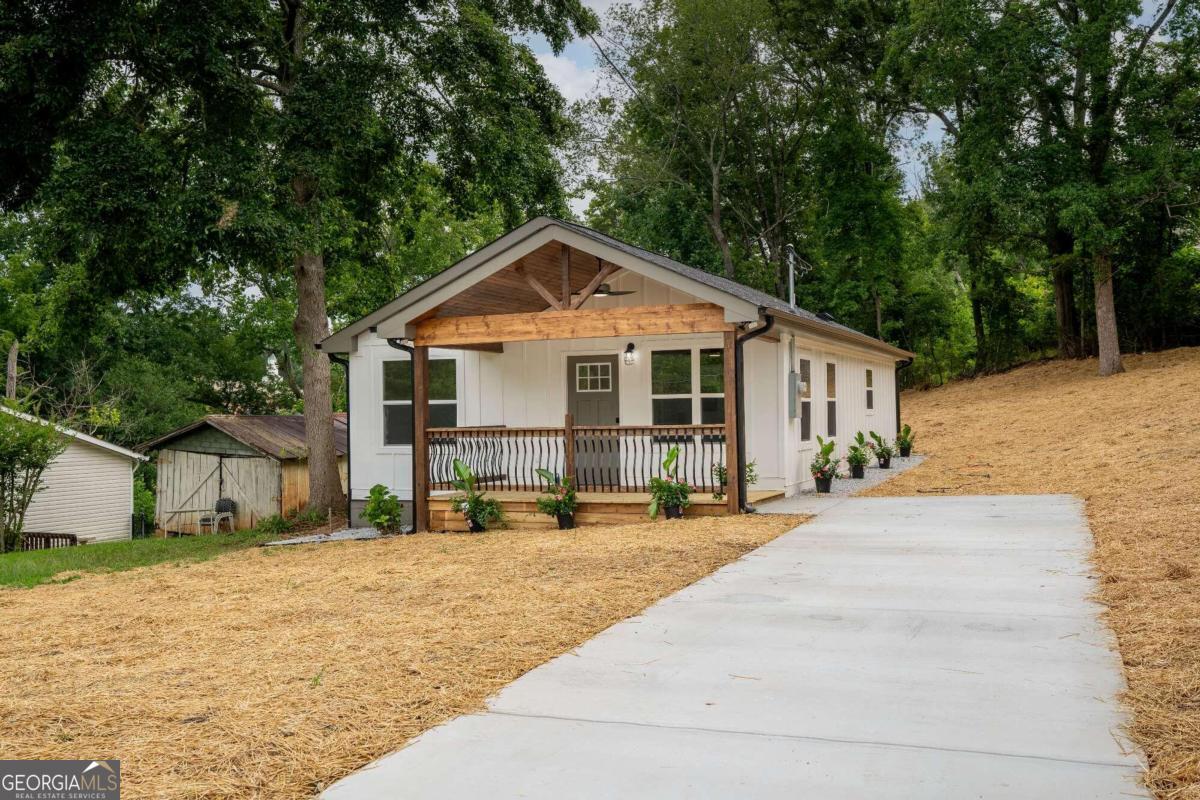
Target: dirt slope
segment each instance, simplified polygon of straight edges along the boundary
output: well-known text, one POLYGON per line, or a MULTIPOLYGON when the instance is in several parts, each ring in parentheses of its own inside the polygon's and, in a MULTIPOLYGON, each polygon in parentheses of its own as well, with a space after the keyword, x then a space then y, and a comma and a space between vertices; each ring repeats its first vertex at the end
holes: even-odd
POLYGON ((1126 358, 1127 373, 1104 379, 1096 376, 1096 361, 1051 362, 903 396, 903 417, 918 432, 916 451, 930 455, 924 465, 866 493, 872 495, 1010 493, 1072 493, 1084 498, 1095 540, 1100 594, 1118 638, 1130 688, 1127 699, 1135 714, 1131 733, 1150 758, 1149 782, 1160 798, 1200 798, 1200 347, 1126 358))

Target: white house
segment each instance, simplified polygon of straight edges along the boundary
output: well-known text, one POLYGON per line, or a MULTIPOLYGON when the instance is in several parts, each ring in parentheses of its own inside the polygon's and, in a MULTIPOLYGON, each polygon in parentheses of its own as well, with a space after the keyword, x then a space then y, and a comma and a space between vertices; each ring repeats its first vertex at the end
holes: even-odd
MULTIPOLYGON (((34 497, 25 517, 24 530, 30 532, 75 534, 83 542, 130 539, 133 508, 133 477, 136 466, 145 456, 89 435, 56 425, 56 429, 69 441, 66 448, 43 473, 44 487, 34 497)), ((0 410, 34 422, 51 424, 1 406, 0 410)))
MULTIPOLYGON (((812 484, 808 469, 818 433, 843 445, 859 430, 894 435, 899 414, 895 369, 913 354, 765 294, 571 223, 543 217, 524 224, 320 343, 321 350, 348 364, 350 393, 350 497, 357 512, 373 484, 385 484, 404 500, 416 500, 418 528, 431 519, 430 500, 449 487, 449 462, 463 457, 493 490, 534 492, 541 487, 533 469, 540 465, 574 477, 582 493, 606 493, 612 500, 641 491, 669 446, 680 446, 680 475, 707 492, 716 489, 721 466, 754 461, 759 478, 753 490, 792 494, 812 484)), ((727 511, 744 510, 749 495, 734 479, 725 489, 727 511)))

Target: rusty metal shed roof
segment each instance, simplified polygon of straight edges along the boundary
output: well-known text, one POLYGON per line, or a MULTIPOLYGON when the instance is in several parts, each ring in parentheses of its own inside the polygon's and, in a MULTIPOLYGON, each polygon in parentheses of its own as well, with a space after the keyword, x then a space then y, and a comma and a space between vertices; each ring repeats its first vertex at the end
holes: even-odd
MULTIPOLYGON (((143 451, 162 449, 178 438, 206 426, 212 427, 267 456, 281 460, 303 459, 307 457, 304 417, 300 415, 209 415, 197 421, 139 445, 137 449, 143 451)), ((339 456, 346 454, 348 447, 348 434, 347 417, 346 413, 335 413, 334 418, 334 446, 339 456)))

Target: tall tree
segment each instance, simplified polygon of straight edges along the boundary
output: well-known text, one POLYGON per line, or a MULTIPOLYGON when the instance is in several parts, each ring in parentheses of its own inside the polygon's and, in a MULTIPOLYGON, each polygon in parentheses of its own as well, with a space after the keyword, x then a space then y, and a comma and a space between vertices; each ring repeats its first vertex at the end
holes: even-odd
POLYGON ((452 196, 472 193, 501 200, 509 223, 531 210, 563 208, 554 148, 571 130, 560 99, 531 53, 512 34, 536 32, 560 50, 572 35, 593 31, 595 19, 578 0, 481 0, 477 2, 369 0, 241 0, 203 4, 139 0, 107 5, 74 0, 49 5, 28 0, 5 5, 6 46, 0 59, 0 94, 6 108, 22 109, 0 129, 1 195, 11 207, 34 209, 55 233, 54 262, 83 269, 92 287, 110 298, 135 289, 160 290, 219 265, 258 275, 286 276, 296 293, 293 332, 301 366, 313 507, 337 507, 341 493, 333 447, 330 365, 313 345, 329 332, 326 284, 330 266, 355 263, 363 241, 375 239, 405 178, 434 154, 452 196))

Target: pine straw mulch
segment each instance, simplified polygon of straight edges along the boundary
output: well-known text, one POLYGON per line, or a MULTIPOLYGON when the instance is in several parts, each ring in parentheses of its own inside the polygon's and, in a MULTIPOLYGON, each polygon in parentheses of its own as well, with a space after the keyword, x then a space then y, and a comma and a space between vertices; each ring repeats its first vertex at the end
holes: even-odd
POLYGON ((864 494, 882 496, 929 494, 1071 493, 1084 498, 1096 545, 1095 559, 1100 575, 1099 597, 1118 638, 1129 687, 1126 699, 1133 713, 1131 735, 1144 749, 1151 765, 1146 780, 1159 798, 1200 799, 1200 347, 1125 358, 1126 373, 1103 379, 1096 376, 1096 361, 1048 362, 903 397, 904 417, 917 433, 916 450, 929 456, 923 464, 864 494))
POLYGON ((481 535, 427 534, 370 541, 245 550, 200 563, 157 566, 28 589, 0 590, 0 720, 0 752, 7 758, 121 758, 125 794, 129 798, 304 798, 451 716, 480 709, 486 697, 525 672, 803 522, 803 517, 704 517, 675 522, 559 531, 503 531, 481 535))

